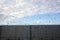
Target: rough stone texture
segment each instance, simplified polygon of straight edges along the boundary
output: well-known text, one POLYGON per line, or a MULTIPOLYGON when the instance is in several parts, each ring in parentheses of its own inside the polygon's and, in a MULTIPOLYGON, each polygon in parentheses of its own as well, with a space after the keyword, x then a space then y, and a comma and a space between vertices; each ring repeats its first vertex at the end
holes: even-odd
POLYGON ((31 34, 32 40, 60 40, 60 26, 56 25, 55 26, 53 25, 38 25, 32 26, 34 25, 30 26, 4 26, 2 28, 2 32, 1 39, 4 40, 8 39, 15 40, 19 39, 22 40, 30 40, 30 27, 33 28, 31 30, 31 34))

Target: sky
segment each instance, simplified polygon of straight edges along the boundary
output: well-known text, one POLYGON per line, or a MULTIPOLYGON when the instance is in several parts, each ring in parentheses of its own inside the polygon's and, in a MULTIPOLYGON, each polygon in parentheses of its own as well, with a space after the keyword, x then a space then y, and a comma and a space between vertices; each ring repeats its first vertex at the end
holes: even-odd
POLYGON ((60 24, 60 20, 59 22, 60 18, 60 0, 0 0, 0 25, 50 25, 55 24, 56 25, 60 24))

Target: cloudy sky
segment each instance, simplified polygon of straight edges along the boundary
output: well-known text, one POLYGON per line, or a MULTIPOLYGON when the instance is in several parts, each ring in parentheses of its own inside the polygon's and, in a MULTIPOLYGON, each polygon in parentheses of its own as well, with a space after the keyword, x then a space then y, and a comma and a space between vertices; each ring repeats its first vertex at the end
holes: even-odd
POLYGON ((46 24, 44 25, 50 24, 48 25, 53 24, 60 24, 60 20, 59 22, 60 18, 60 0, 0 0, 0 25, 43 25, 46 24))

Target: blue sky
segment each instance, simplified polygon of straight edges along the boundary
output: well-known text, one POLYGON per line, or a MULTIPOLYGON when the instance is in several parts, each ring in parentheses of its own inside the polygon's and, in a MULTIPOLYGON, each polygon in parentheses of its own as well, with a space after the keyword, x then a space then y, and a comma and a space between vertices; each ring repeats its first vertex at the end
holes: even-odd
POLYGON ((20 19, 13 20, 13 24, 15 22, 16 24, 20 24, 23 25, 21 24, 30 25, 41 25, 52 24, 50 25, 58 24, 56 25, 60 24, 60 13, 53 13, 49 14, 36 14, 32 16, 28 16, 20 19))
POLYGON ((0 0, 0 25, 48 25, 46 24, 50 25, 55 24, 56 25, 60 24, 60 20, 59 22, 60 18, 60 0, 0 0))
POLYGON ((12 24, 15 25, 59 25, 60 23, 60 13, 47 13, 45 14, 36 14, 31 16, 27 16, 22 18, 17 18, 11 21, 7 21, 6 19, 5 24, 12 25, 12 24))

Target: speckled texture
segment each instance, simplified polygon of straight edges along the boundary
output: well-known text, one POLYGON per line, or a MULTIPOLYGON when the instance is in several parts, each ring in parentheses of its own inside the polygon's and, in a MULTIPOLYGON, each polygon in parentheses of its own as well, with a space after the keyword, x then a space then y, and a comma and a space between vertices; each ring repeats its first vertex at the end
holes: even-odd
POLYGON ((44 24, 45 25, 50 24, 48 25, 53 24, 58 24, 56 25, 60 24, 60 20, 59 22, 60 18, 60 0, 0 0, 0 25, 43 25, 44 24))

